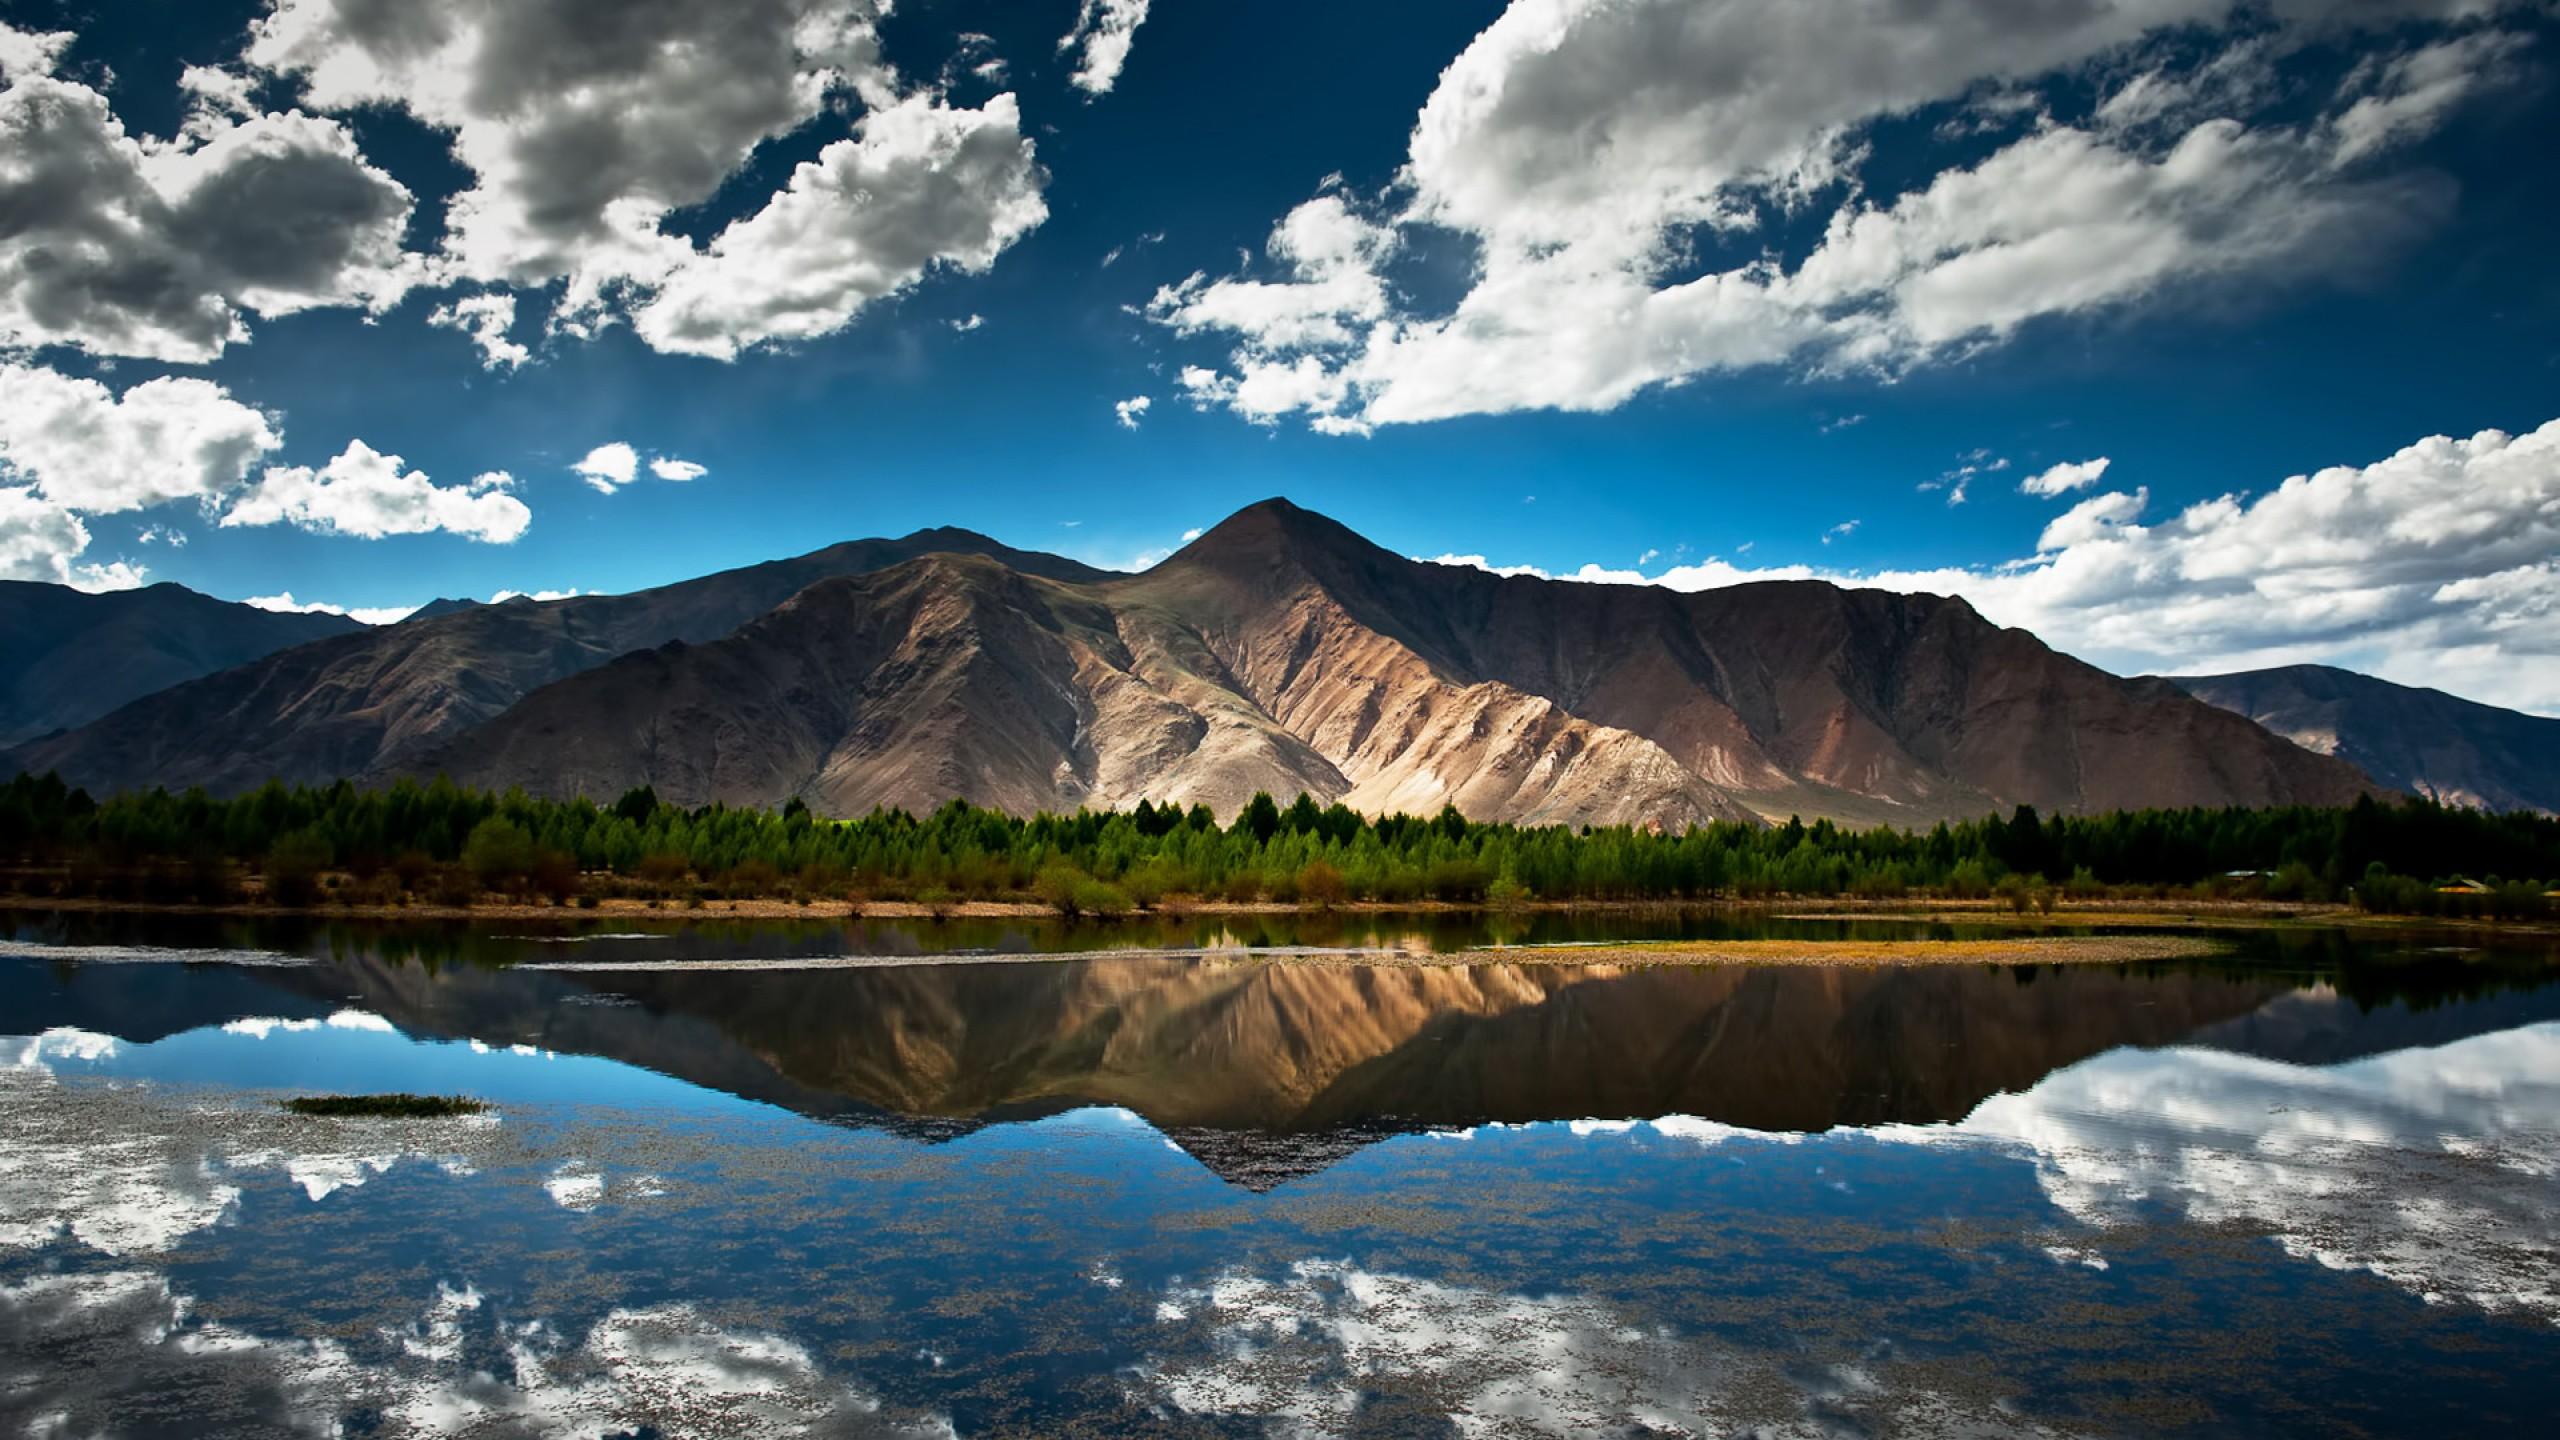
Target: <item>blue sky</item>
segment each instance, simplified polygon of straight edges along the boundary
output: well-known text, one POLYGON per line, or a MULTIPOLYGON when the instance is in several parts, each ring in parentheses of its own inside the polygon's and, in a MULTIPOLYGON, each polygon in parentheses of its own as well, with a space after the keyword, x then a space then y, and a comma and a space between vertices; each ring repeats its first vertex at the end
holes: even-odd
POLYGON ((27 161, 0 196, 40 222, 0 236, 0 574, 100 585, 171 579, 214 594, 394 609, 440 595, 628 589, 858 537, 950 523, 1116 567, 1146 562, 1240 505, 1281 493, 1408 554, 1692 586, 1801 570, 1944 590, 2123 670, 2328 659, 2529 708, 2560 710, 2560 662, 2536 632, 2560 616, 2560 385, 2560 190, 2541 147, 2560 129, 2553 9, 2485 0, 2030 0, 1994 22, 1970 7, 1731 0, 1298 6, 912 0, 882 18, 841 0, 759 0, 752 6, 525 4, 543 39, 501 41, 485 4, 399 7, 437 35, 393 33, 357 1, 13 4, 0 120, 27 161), (147 195, 31 185, 42 145, 77 145, 77 91, 103 106, 147 195), (475 296, 512 302, 511 365, 429 315, 475 296), (164 376, 206 382, 163 398, 190 418, 141 429, 130 391, 164 376), (638 472, 605 494, 571 468, 606 443, 633 446, 638 472), (870 186, 774 196, 829 160, 877 163, 870 186), (589 183, 623 218, 563 226, 556 203, 589 183), (2287 477, 2350 466, 2285 509, 2256 506, 2287 477), (2024 478, 2103 457, 2076 488, 2022 494, 2024 478), (46 260, 87 247, 99 278, 67 290, 46 260), (328 469, 355 442, 406 463, 328 469), (137 493, 129 474, 176 450, 175 470, 137 493), (648 475, 651 456, 703 467, 680 484, 648 475))

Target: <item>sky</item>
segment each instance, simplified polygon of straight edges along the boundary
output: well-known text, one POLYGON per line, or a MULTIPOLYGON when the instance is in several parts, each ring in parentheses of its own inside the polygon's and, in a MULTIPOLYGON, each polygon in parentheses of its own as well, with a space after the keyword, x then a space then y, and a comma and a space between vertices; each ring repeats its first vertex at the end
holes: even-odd
POLYGON ((1691 589, 1785 575, 1953 594, 2111 670, 2202 673, 2313 660, 2560 715, 2559 9, 2547 0, 1543 0, 1247 6, 1180 0, 465 0, 11 1, 0 5, 0 576, 105 589, 170 580, 221 597, 390 618, 433 597, 629 590, 856 538, 950 524, 1116 568, 1143 568, 1240 506, 1281 494, 1419 559, 1691 589))

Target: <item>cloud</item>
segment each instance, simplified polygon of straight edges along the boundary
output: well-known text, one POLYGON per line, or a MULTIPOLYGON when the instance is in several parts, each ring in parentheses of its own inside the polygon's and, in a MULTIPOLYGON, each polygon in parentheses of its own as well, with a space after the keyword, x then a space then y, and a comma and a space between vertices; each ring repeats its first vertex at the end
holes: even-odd
POLYGON ((1845 539, 1854 533, 1862 521, 1853 518, 1836 524, 1825 531, 1821 538, 1823 544, 1828 545, 1836 539, 1845 539))
POLYGON ((249 335, 245 315, 281 316, 320 306, 386 310, 426 276, 423 261, 400 247, 413 202, 407 189, 363 159, 350 132, 337 121, 301 113, 234 115, 200 105, 180 135, 167 141, 131 137, 98 90, 46 74, 63 38, 0 30, 0 216, 12 217, 0 227, 0 347, 68 346, 97 354, 203 363, 249 335))
POLYGON ((2345 166, 2400 141, 2429 133, 2441 124, 2447 113, 2476 90, 2509 83, 2516 77, 2526 37, 2511 33, 2482 29, 2428 46, 2402 56, 2361 67, 2349 84, 2365 91, 2331 121, 2333 164, 2345 166))
POLYGON ((61 584, 92 592, 136 588, 147 571, 128 563, 74 565, 73 561, 87 549, 91 535, 79 515, 25 487, 0 487, 0 579, 30 580, 61 584))
MULTIPOLYGON (((98 590, 139 585, 145 570, 127 562, 75 565, 91 536, 81 517, 191 501, 226 528, 290 521, 307 529, 366 538, 442 530, 493 543, 516 539, 531 519, 503 471, 481 475, 464 487, 439 487, 357 440, 324 468, 268 467, 252 482, 251 471, 283 444, 274 416, 233 399, 219 384, 190 377, 160 377, 116 393, 97 380, 67 376, 43 367, 0 365, 0 478, 24 483, 0 490, 0 573, 98 590)), ((142 541, 175 535, 164 527, 148 527, 142 541)))
MULTIPOLYGON (((569 467, 599 493, 610 494, 633 483, 638 477, 643 461, 642 454, 627 442, 615 441, 598 445, 569 467)), ((648 471, 660 480, 682 483, 697 479, 707 473, 707 467, 692 461, 665 455, 652 455, 645 460, 648 471)))
POLYGON ((816 338, 842 329, 864 305, 915 284, 937 266, 982 274, 1011 243, 1047 218, 1032 144, 1022 136, 1014 97, 1001 94, 977 110, 956 109, 921 94, 864 116, 854 139, 836 142, 796 169, 790 182, 763 210, 728 225, 703 254, 687 259, 633 315, 636 331, 657 350, 729 359, 757 344, 816 338))
POLYGON ((2054 497, 2093 486, 2102 478, 2111 463, 2107 457, 2097 457, 2088 461, 2059 463, 2023 480, 2019 487, 2022 493, 2043 497, 2054 497))
MULTIPOLYGON (((245 597, 240 603, 262 610, 281 613, 320 613, 347 617, 367 625, 377 626, 394 624, 414 613, 418 606, 350 607, 322 601, 300 601, 288 590, 274 595, 245 597)), ((262 1022, 271 1025, 288 1022, 262 1022)))
POLYGON ((259 459, 282 445, 270 415, 236 401, 214 382, 186 377, 163 377, 138 384, 117 395, 100 382, 26 365, 0 365, 0 467, 13 477, 32 482, 54 503, 92 514, 130 511, 174 500, 214 498, 240 483, 259 459))
MULTIPOLYGON (((1867 572, 1794 566, 1746 568, 1715 560, 1651 575, 1590 565, 1555 578, 1700 590, 1761 580, 1817 578, 1890 590, 1961 595, 1994 622, 2026 628, 2057 647, 2119 672, 2211 673, 2290 663, 2326 662, 2529 711, 2560 712, 2560 515, 2560 419, 2520 436, 2489 429, 2466 439, 2432 435, 2368 465, 2340 465, 2293 476, 2263 495, 2232 494, 2200 501, 2153 522, 2146 488, 2086 497, 2045 526, 2032 554, 1981 567, 1867 572)), ((1441 558, 1507 573, 1546 573, 1465 556, 1441 558)))
POLYGON ((361 441, 354 441, 320 470, 302 466, 271 468, 220 517, 222 527, 257 526, 288 522, 307 530, 366 538, 447 532, 485 543, 508 543, 521 536, 530 523, 530 510, 507 490, 513 481, 503 472, 484 473, 463 486, 435 486, 425 473, 406 469, 402 457, 379 453, 361 441))
MULTIPOLYGON (((2027 1090, 1988 1099, 1952 1133, 2010 1141, 2031 1153, 2047 1198, 2081 1222, 2103 1229, 2142 1222, 2166 1204, 2205 1226, 2241 1225, 2269 1232, 2288 1253, 2335 1269, 2365 1271, 2432 1301, 2446 1298, 2560 1322, 2560 1247, 2550 1238, 2560 1211, 2546 1182, 2560 1162, 2550 1131, 2526 1120, 2560 1098, 2560 1025, 2540 1024, 2318 1069, 2206 1049, 2118 1050, 2054 1073, 2027 1090), (2386 1173, 2393 1203, 2376 1206, 2367 1187, 2349 1178, 2386 1173)), ((1948 1131, 1917 1127, 1886 1134, 1911 1141, 1953 1136, 1948 1131)))
MULTIPOLYGON (((1964 99, 1982 86, 2073 80, 2170 26, 2222 26, 2241 10, 2217 0, 2133 0, 1986 8, 1897 0, 1842 10, 1768 0, 1518 0, 1453 61, 1419 115, 1397 180, 1372 202, 1329 191, 1284 216, 1267 247, 1272 275, 1198 276, 1160 291, 1145 313, 1180 336, 1223 336, 1229 352, 1186 390, 1262 424, 1296 412, 1326 432, 1526 409, 1606 411, 1649 389, 1711 375, 1778 366, 1813 375, 1893 374, 1994 346, 2035 321, 2151 302, 2245 280, 2298 282, 2369 262, 2442 212, 2450 191, 2438 177, 2386 168, 2390 146, 2421 136, 2484 79, 2424 50, 2289 111, 2268 95, 2236 113, 2159 103, 2034 127, 1983 152, 1970 146, 1900 195, 1867 193, 1867 131, 1881 119, 1964 99), (1475 255, 1464 294, 1446 309, 1421 310, 1388 294, 1384 269, 1412 234, 1455 233, 1475 255), (1809 251, 1791 262, 1765 232, 1830 209, 1809 251), (2391 112, 2349 121, 2369 99, 2391 112)), ((2279 31, 2443 13, 2446 8, 2303 2, 2276 6, 2279 31)), ((2224 85, 2216 99, 2251 99, 2247 87, 2224 85)))
POLYGON ((639 464, 637 452, 628 443, 616 441, 598 445, 570 467, 598 491, 608 494, 632 483, 636 476, 639 464))
POLYGON ((881 57, 869 0, 751 0, 716 6, 668 3, 599 7, 586 0, 464 0, 423 12, 350 0, 283 0, 253 25, 245 62, 259 72, 300 81, 306 105, 333 115, 379 105, 403 110, 442 134, 473 181, 449 203, 438 260, 451 277, 500 287, 562 283, 550 329, 584 337, 627 317, 656 349, 728 359, 751 347, 834 334, 868 305, 944 266, 976 272, 1046 215, 1040 174, 1009 93, 976 108, 952 107, 934 87, 909 90, 881 57), (712 200, 761 147, 859 101, 853 137, 828 143, 758 210, 732 221, 704 247, 663 227, 669 217, 712 200))
POLYGON ((429 326, 457 330, 467 335, 481 351, 483 368, 493 370, 519 368, 531 358, 530 348, 506 338, 516 319, 516 299, 512 294, 485 292, 461 298, 432 310, 426 318, 429 326))
POLYGON ((53 73, 61 55, 77 37, 72 31, 29 32, 0 23, 0 80, 47 76, 53 73))
POLYGON ((125 562, 76 564, 92 538, 82 515, 121 513, 175 501, 212 502, 239 486, 259 461, 282 444, 269 415, 234 400, 218 384, 189 377, 163 377, 132 386, 119 395, 97 380, 66 376, 49 368, 0 363, 0 478, 22 483, 0 489, 0 576, 68 584, 90 590, 130 588, 140 583, 145 570, 125 562))
POLYGON ((1139 428, 1141 419, 1152 406, 1152 398, 1142 394, 1116 402, 1113 407, 1117 422, 1122 428, 1133 430, 1139 428))
MULTIPOLYGON (((1362 1266, 1351 1260, 1314 1258, 1265 1276, 1240 1266, 1158 1292, 1154 1312, 1161 1335, 1128 1374, 1143 1396, 1171 1410, 1273 1435, 1334 1435, 1398 1429, 1408 1395, 1426 1395, 1448 1432, 1466 1437, 1736 1433, 1735 1396, 1752 1394, 1756 1434, 1937 1433, 1960 1404, 2006 1406, 1977 1396, 1962 1402, 1913 1382, 1879 1383, 1861 1367, 1829 1362, 1798 1347, 1781 1363, 1594 1297, 1546 1286, 1532 1295, 1362 1266)), ((1666 1120, 1665 1133, 1692 1137, 1695 1132, 1666 1120)))
POLYGON ((945 322, 957 333, 968 333, 981 328, 985 323, 983 315, 974 312, 963 318, 950 319, 945 322))
POLYGON ((1134 41, 1134 32, 1148 16, 1150 0, 1083 0, 1074 27, 1058 43, 1059 54, 1081 51, 1076 68, 1070 75, 1070 83, 1093 96, 1110 93, 1126 63, 1134 41))

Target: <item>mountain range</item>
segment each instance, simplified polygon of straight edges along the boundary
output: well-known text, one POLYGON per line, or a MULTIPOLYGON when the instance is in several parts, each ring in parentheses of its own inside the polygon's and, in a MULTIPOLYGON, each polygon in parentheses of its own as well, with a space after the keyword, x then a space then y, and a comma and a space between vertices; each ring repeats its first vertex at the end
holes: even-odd
POLYGON ((2496 708, 2431 689, 2403 686, 2333 667, 2299 665, 2225 675, 2176 677, 2171 682, 2214 705, 2245 715, 2307 748, 2351 761, 2382 784, 2454 804, 2501 811, 2522 809, 2560 814, 2560 721, 2496 708))
POLYGON ((0 706, 0 748, 90 722, 134 700, 202 675, 239 666, 288 647, 365 629, 357 620, 321 613, 279 613, 209 597, 171 583, 95 595, 41 582, 0 580, 0 706))
MULTIPOLYGON (((1787 817, 1917 824, 2031 804, 2051 813, 2190 804, 2340 803, 2390 787, 2432 791, 2426 775, 2357 764, 2378 741, 2307 749, 2194 681, 2115 677, 1986 620, 1960 599, 1778 581, 1695 593, 1554 581, 1409 560, 1283 500, 1243 510, 1147 572, 1121 575, 950 528, 858 542, 625 595, 438 606, 396 625, 324 636, 200 674, 0 756, 0 770, 53 770, 94 789, 197 785, 232 793, 265 781, 434 775, 549 794, 609 795, 645 783, 673 802, 777 805, 797 796, 825 814, 930 807, 954 796, 1015 811, 1173 802, 1231 812, 1256 790, 1342 801, 1365 811, 1460 809, 1476 817, 1575 824, 1787 817)), ((2476 747, 2484 766, 2512 768, 2513 748, 2476 747)))

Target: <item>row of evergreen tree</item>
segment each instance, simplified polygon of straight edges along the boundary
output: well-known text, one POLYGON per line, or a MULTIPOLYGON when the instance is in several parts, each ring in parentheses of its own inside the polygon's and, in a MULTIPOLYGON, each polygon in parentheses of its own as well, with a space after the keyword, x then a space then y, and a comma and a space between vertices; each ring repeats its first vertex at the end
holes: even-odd
POLYGON ((2390 909, 2465 909, 2444 887, 2466 878, 2537 910, 2544 887, 2519 877, 2560 877, 2560 820, 2525 813, 2491 814, 2418 800, 2337 808, 2198 808, 2042 818, 2033 810, 1922 829, 1718 823, 1681 831, 1472 823, 1456 811, 1372 818, 1302 795, 1285 807, 1259 794, 1226 824, 1203 805, 1016 817, 955 800, 924 816, 886 809, 843 822, 818 818, 796 800, 780 810, 673 806, 638 788, 607 804, 474 790, 445 782, 262 788, 233 798, 155 790, 95 798, 51 776, 20 775, 0 790, 0 857, 26 872, 187 867, 206 875, 232 865, 304 876, 325 872, 471 880, 490 888, 575 891, 581 876, 602 873, 668 886, 721 885, 726 893, 984 897, 1038 893, 1093 909, 1174 894, 1291 900, 1694 899, 1775 894, 1987 894, 2002 886, 2183 887, 2229 882, 2286 899, 2389 895, 2390 909))

